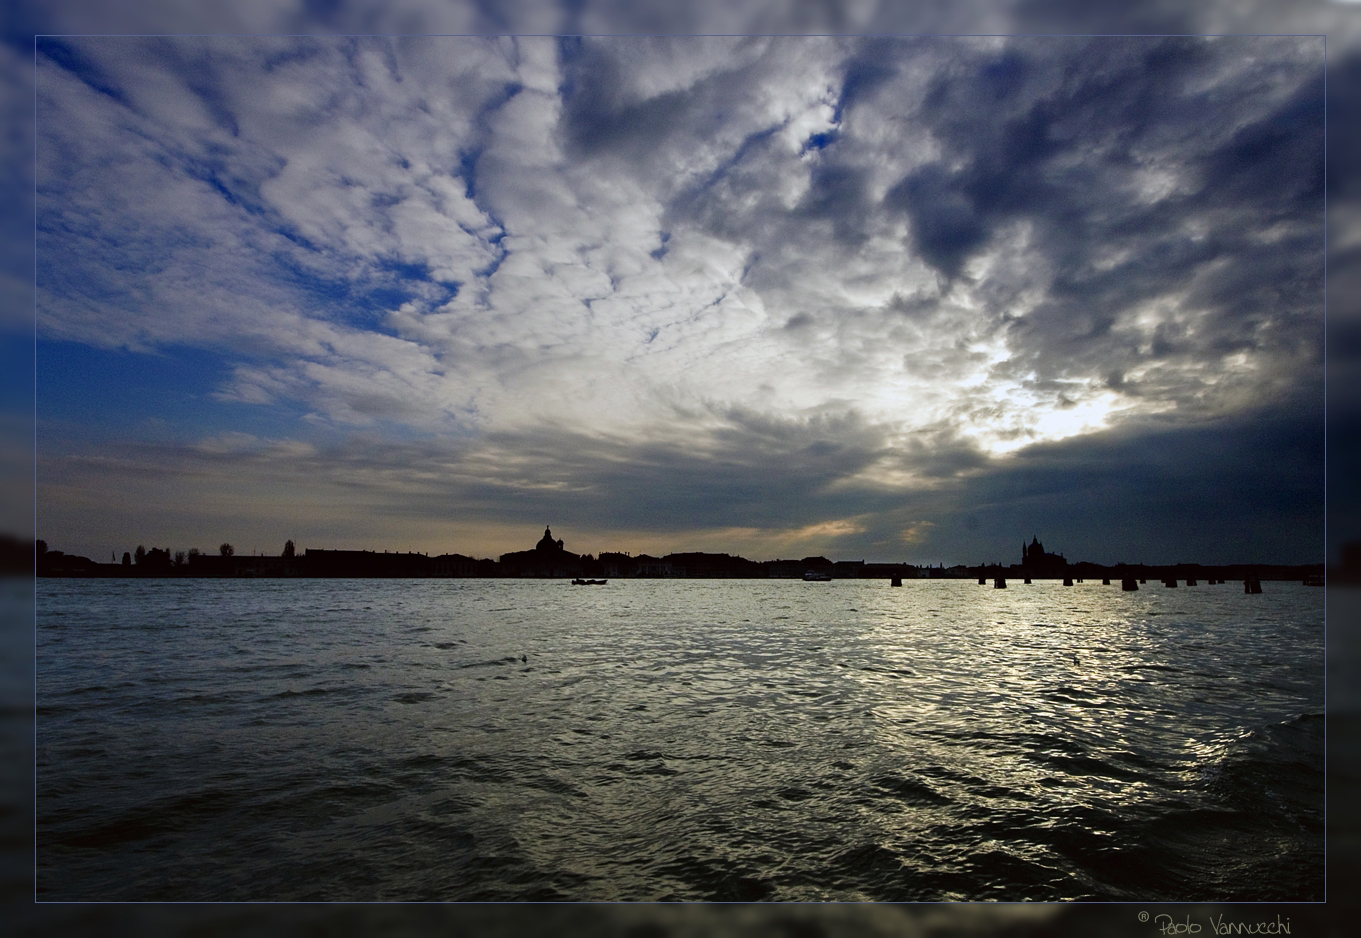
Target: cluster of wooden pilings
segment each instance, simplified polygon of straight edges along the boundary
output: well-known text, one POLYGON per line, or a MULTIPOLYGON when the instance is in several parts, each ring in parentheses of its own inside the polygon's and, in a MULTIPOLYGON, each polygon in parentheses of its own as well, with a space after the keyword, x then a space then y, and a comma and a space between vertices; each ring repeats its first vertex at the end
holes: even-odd
MULTIPOLYGON (((1244 592, 1250 594, 1262 594, 1261 579, 1249 578, 1244 580, 1244 592)), ((1126 578, 1121 580, 1121 591, 1138 591, 1140 584, 1146 584, 1146 579, 1126 578)), ((1006 578, 996 576, 992 581, 993 589, 1007 589, 1006 578)), ((1178 579, 1162 579, 1163 585, 1167 588, 1178 588, 1178 579)), ((1225 579, 1208 579, 1204 582, 1209 585, 1224 584, 1225 579)), ((1199 580, 1191 578, 1185 580, 1185 585, 1191 587, 1199 585, 1199 580)), ((1074 578, 1068 577, 1063 579, 1063 586, 1074 586, 1074 578)), ((899 587, 903 585, 900 577, 894 577, 891 582, 892 586, 899 587)), ((978 585, 986 585, 988 577, 978 577, 978 585)), ((1102 585, 1111 585, 1111 579, 1103 578, 1102 585)), ((1026 577, 1023 582, 1029 586, 1032 582, 1032 578, 1026 577)), ((1081 578, 1077 578, 1077 584, 1085 581, 1081 578)))

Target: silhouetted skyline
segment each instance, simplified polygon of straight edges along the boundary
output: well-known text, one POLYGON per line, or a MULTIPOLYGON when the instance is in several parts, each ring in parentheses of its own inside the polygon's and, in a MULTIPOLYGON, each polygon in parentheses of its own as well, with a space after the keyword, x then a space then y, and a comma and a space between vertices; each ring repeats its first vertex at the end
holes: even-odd
MULTIPOLYGON (((725 552, 673 551, 657 556, 619 551, 575 553, 547 527, 533 548, 506 553, 495 559, 450 553, 433 556, 424 553, 378 550, 297 549, 290 538, 278 554, 238 554, 232 544, 224 541, 215 552, 137 547, 135 552, 125 551, 120 562, 115 551, 106 563, 54 549, 41 539, 35 545, 37 575, 47 577, 314 577, 411 578, 476 577, 562 579, 585 577, 630 578, 867 579, 980 578, 1059 579, 1070 585, 1084 578, 1123 578, 1185 579, 1192 586, 1201 578, 1211 585, 1227 579, 1317 579, 1322 586, 1323 564, 1289 565, 1244 562, 1208 565, 1192 562, 1152 565, 1134 561, 1105 566, 1046 552, 1037 537, 1023 547, 1020 560, 930 565, 838 559, 815 556, 754 560, 725 552)), ((1356 571, 1342 570, 1345 579, 1356 571)))

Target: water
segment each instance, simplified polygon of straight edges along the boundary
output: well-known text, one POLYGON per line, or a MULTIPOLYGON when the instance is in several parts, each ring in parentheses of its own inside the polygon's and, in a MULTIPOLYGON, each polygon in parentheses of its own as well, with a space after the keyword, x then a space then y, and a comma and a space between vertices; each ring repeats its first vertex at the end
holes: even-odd
POLYGON ((40 580, 37 604, 37 884, 39 900, 1059 900, 1323 899, 1323 592, 1276 582, 1251 597, 1236 583, 1173 590, 1043 582, 997 590, 968 581, 835 581, 612 581, 603 588, 524 580, 40 580))

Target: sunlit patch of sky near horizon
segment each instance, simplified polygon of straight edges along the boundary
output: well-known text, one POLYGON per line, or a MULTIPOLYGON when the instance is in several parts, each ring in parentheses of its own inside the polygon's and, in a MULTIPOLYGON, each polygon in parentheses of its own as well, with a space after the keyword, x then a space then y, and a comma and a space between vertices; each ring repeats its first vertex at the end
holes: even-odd
POLYGON ((574 535, 573 549, 714 549, 764 556, 812 553, 922 562, 1007 559, 1032 532, 1088 559, 1312 562, 1322 555, 1322 41, 1320 37, 911 39, 815 38, 45 38, 38 45, 39 536, 101 560, 136 543, 209 547, 226 538, 274 552, 287 536, 302 544, 492 553, 525 547, 545 520, 574 535))

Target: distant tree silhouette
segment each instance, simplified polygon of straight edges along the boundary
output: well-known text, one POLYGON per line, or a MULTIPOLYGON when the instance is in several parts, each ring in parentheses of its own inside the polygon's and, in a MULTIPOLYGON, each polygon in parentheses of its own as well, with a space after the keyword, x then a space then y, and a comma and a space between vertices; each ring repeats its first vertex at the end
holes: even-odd
POLYGON ((41 539, 35 540, 35 548, 36 554, 40 556, 44 554, 48 551, 47 543, 41 539))
POLYGON ((234 548, 230 543, 224 542, 219 547, 219 552, 221 556, 226 557, 234 556, 234 548))
POLYGON ((173 561, 175 566, 183 566, 187 561, 187 557, 186 552, 181 550, 175 552, 173 561))
POLYGON ((132 564, 132 558, 130 553, 125 551, 122 558, 122 565, 127 566, 132 564))
POLYGON ((147 553, 145 547, 140 544, 136 549, 134 556, 135 563, 142 564, 145 559, 147 553))
POLYGON ((194 547, 188 550, 188 557, 193 558, 199 556, 201 552, 198 548, 194 547))
POLYGON ((290 539, 286 541, 283 549, 282 556, 286 558, 291 558, 295 557, 295 543, 290 539))

